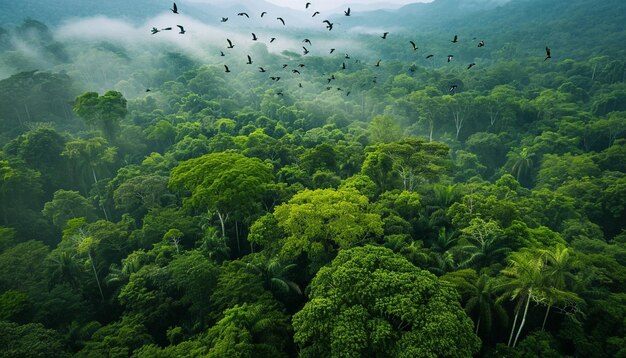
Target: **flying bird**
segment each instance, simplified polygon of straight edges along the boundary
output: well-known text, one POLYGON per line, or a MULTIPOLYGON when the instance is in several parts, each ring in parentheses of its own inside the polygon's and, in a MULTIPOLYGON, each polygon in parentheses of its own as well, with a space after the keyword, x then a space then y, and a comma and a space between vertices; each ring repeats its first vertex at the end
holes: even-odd
POLYGON ((304 55, 306 55, 310 52, 309 51, 306 47, 303 46, 302 49, 303 47, 303 51, 304 55))
POLYGON ((484 47, 485 44, 483 40, 479 41, 477 48, 478 47, 484 47))
POLYGON ((334 24, 329 21, 330 20, 326 20, 322 21, 322 22, 327 24, 327 26, 326 26, 329 31, 331 31, 333 27, 334 24))
POLYGON ((234 48, 234 46, 231 41, 230 39, 226 39, 229 45, 228 48, 232 48, 230 49, 234 48))
POLYGON ((259 68, 259 72, 266 72, 266 70, 262 67, 257 67, 259 68))
POLYGON ((451 61, 454 56, 452 55, 448 55, 447 58, 447 62, 451 62, 451 61))
POLYGON ((383 36, 381 36, 382 39, 386 39, 387 36, 389 32, 385 32, 384 31, 383 36))
POLYGON ((310 40, 308 39, 304 39, 303 42, 306 43, 307 43, 312 46, 312 44, 310 40))
POLYGON ((185 34, 186 31, 185 31, 184 27, 180 25, 175 25, 180 29, 179 34, 185 34))
POLYGON ((280 21, 281 21, 281 22, 283 25, 284 27, 285 23, 285 22, 283 18, 281 17, 277 17, 276 19, 280 21))
POLYGON ((161 31, 167 31, 172 30, 172 27, 165 27, 167 28, 162 28, 161 31))
POLYGON ((250 55, 247 55, 247 60, 246 64, 252 64, 252 61, 250 55))
POLYGON ((279 81, 281 77, 270 77, 270 79, 275 81, 279 81))
POLYGON ((146 92, 151 92, 151 89, 150 88, 146 88, 145 91, 146 92))
POLYGON ((270 43, 271 43, 273 42, 277 39, 273 37, 270 39, 270 43))
POLYGON ((288 68, 288 64, 283 64, 282 67, 284 70, 287 66, 288 68))
POLYGON ((375 67, 379 67, 381 62, 381 59, 379 59, 376 63, 375 67))
POLYGON ((222 51, 220 51, 220 56, 223 56, 221 57, 225 56, 224 52, 222 51))
POLYGON ((551 50, 550 48, 546 46, 546 58, 543 60, 546 61, 546 60, 551 58, 551 50))
POLYGON ((302 83, 300 83, 298 84, 299 88, 302 88, 302 86, 303 88, 302 83))
POLYGON ((252 35, 252 39, 253 41, 257 41, 258 39, 256 35, 254 34, 256 33, 251 33, 252 35))
POLYGON ((344 11, 345 16, 350 16, 351 11, 349 7, 348 8, 346 11, 344 11))
POLYGON ((473 63, 470 63, 467 68, 468 70, 477 64, 473 63))
POLYGON ((301 64, 303 63, 299 64, 298 63, 298 67, 302 68, 305 67, 305 64, 301 64))
POLYGON ((331 48, 329 53, 331 54, 336 50, 334 48, 331 48))
POLYGON ((346 94, 346 96, 349 96, 351 92, 352 91, 347 91, 346 94))
POLYGON ((248 18, 249 18, 249 15, 247 13, 243 12, 236 14, 239 16, 244 16, 248 18))
POLYGON ((155 34, 159 32, 161 31, 159 30, 155 27, 154 26, 151 30, 152 35, 153 34, 155 34))
POLYGON ((452 41, 450 42, 454 43, 457 43, 458 41, 458 36, 456 35, 454 35, 454 37, 452 41))
POLYGON ((346 53, 344 57, 346 59, 350 59, 350 58, 349 54, 346 53))
POLYGON ((450 86, 449 90, 450 94, 451 92, 453 95, 456 90, 458 86, 455 84, 454 84, 450 86))
POLYGON ((228 66, 226 65, 224 65, 225 69, 226 74, 227 73, 230 73, 231 72, 228 66))
POLYGON ((292 73, 297 74, 299 75, 300 73, 297 69, 293 69, 292 72, 292 73))
POLYGON ((321 13, 318 11, 317 11, 313 13, 312 17, 314 17, 319 14, 321 13))
POLYGON ((414 41, 409 41, 412 46, 414 51, 418 49, 418 48, 415 43, 414 41))
POLYGON ((221 20, 221 22, 227 22, 228 21, 228 17, 222 17, 221 20))
POLYGON ((267 12, 265 11, 263 11, 260 16, 262 19, 266 13, 267 15, 267 12))
POLYGON ((178 14, 177 6, 175 2, 173 3, 173 7, 170 9, 173 13, 178 14))
POLYGON ((310 1, 309 3, 308 1, 305 5, 305 9, 308 9, 311 5, 310 1))
POLYGON ((435 55, 432 54, 427 55, 425 58, 428 59, 433 57, 435 55))
POLYGON ((346 65, 345 62, 342 62, 342 70, 345 70, 346 69, 346 65))

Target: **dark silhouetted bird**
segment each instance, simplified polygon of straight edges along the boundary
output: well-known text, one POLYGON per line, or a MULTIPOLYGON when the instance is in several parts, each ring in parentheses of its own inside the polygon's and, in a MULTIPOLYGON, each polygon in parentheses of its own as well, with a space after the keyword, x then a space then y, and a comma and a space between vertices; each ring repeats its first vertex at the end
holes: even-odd
POLYGON ((246 64, 252 64, 252 61, 250 55, 247 55, 247 60, 246 64))
POLYGON ((159 32, 161 31, 159 30, 155 27, 154 26, 151 30, 152 35, 153 34, 155 34, 159 32))
POLYGON ((546 60, 551 58, 551 50, 550 48, 546 46, 545 51, 546 49, 546 56, 544 60, 545 62, 546 60))
POLYGON ((225 56, 224 52, 222 51, 220 51, 220 56, 223 56, 221 57, 225 56))
POLYGON ((390 32, 384 32, 382 37, 381 35, 381 38, 386 39, 386 38, 389 33, 390 32))
POLYGON ((178 11, 176 3, 174 1, 173 5, 174 6, 170 9, 173 13, 178 14, 178 11))
POLYGON ((418 49, 418 48, 415 43, 414 41, 409 41, 412 46, 414 51, 418 49))
POLYGON ((325 20, 322 22, 327 24, 327 26, 326 26, 329 31, 332 30, 334 24, 332 23, 328 20, 325 20))
POLYGON ((425 58, 428 59, 433 57, 435 55, 432 54, 427 55, 425 58))
POLYGON ((221 22, 227 22, 228 21, 228 17, 222 17, 221 20, 221 22))
POLYGON ((260 16, 262 19, 266 13, 267 15, 267 12, 265 11, 263 11, 260 16))
POLYGON ((343 91, 343 89, 339 87, 335 88, 338 90, 336 91, 343 91))
POLYGON ((381 62, 381 59, 380 59, 376 62, 375 67, 379 67, 381 62))
POLYGON ((249 18, 249 15, 247 13, 243 12, 236 14, 239 16, 244 16, 248 18, 249 18))
POLYGON ((302 68, 305 67, 305 64, 301 64, 303 63, 299 64, 298 63, 298 67, 302 68))
POLYGON ((275 81, 279 81, 281 77, 276 77, 272 76, 271 78, 270 76, 270 79, 275 81))
POLYGON ((308 1, 305 5, 305 9, 308 9, 311 5, 310 1, 309 3, 308 1))
POLYGON ((288 68, 288 64, 283 64, 282 67, 284 70, 287 66, 288 68))
POLYGON ((468 70, 477 64, 473 63, 470 63, 467 68, 468 70))
POLYGON ((257 67, 259 68, 259 72, 266 72, 266 70, 262 67, 257 67))
POLYGON ((165 27, 167 28, 162 28, 161 31, 168 31, 172 30, 172 27, 165 27))
POLYGON ((332 88, 332 86, 328 86, 327 85, 326 90, 331 90, 332 88))
POLYGON ((270 43, 271 43, 273 42, 277 39, 273 37, 270 39, 270 43))
POLYGON ((454 35, 454 37, 452 41, 450 42, 454 43, 457 43, 458 41, 458 36, 456 35, 454 35))
POLYGON ((345 12, 344 10, 344 15, 346 16, 350 16, 351 12, 350 8, 348 8, 345 12))
POLYGON ((179 34, 184 34, 186 32, 183 26, 179 25, 175 25, 180 29, 179 34))
POLYGON ((334 48, 331 48, 329 53, 331 54, 336 50, 334 48))
POLYGON ((226 65, 224 65, 225 69, 226 74, 227 73, 230 73, 231 72, 228 66, 226 65))
POLYGON ((317 11, 313 13, 312 17, 314 17, 319 14, 321 13, 318 11, 317 11))
POLYGON ((300 72, 296 69, 294 69, 293 68, 292 73, 296 74, 300 74, 300 72))
POLYGON ((347 91, 346 94, 346 96, 349 96, 351 92, 352 91, 347 91))
POLYGON ((483 40, 479 41, 477 48, 478 47, 484 47, 485 44, 483 40))
POLYGON ((451 61, 454 56, 452 55, 448 55, 447 58, 447 62, 451 62, 451 61))
POLYGON ((300 83, 298 84, 299 88, 302 88, 302 86, 303 88, 302 83, 300 83))
POLYGON ((256 35, 254 34, 256 33, 251 33, 252 35, 252 39, 253 41, 257 41, 258 39, 256 35))
POLYGON ((304 55, 306 55, 310 52, 309 51, 306 47, 303 46, 302 49, 303 47, 303 51, 304 55))
POLYGON ((285 22, 283 18, 281 17, 277 17, 276 19, 280 21, 283 25, 284 27, 285 23, 285 22))
POLYGON ((346 65, 345 62, 342 62, 342 70, 345 70, 346 69, 346 65))
POLYGON ((232 48, 230 49, 234 48, 234 46, 231 41, 230 39, 227 39, 228 44, 229 44, 228 48, 232 48))
POLYGON ((346 53, 344 57, 346 59, 350 59, 350 58, 349 54, 346 53))
POLYGON ((145 91, 146 92, 151 92, 151 89, 150 88, 146 88, 145 91))
POLYGON ((304 39, 303 42, 306 43, 307 43, 312 46, 312 44, 310 40, 308 39, 304 39))
POLYGON ((450 86, 449 91, 449 92, 453 94, 456 90, 458 86, 455 84, 454 84, 450 86))

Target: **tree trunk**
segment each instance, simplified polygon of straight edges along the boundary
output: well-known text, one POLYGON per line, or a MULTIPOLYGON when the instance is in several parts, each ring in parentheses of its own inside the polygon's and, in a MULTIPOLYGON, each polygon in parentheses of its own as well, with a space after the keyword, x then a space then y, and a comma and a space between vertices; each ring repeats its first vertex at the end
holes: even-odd
POLYGON ((480 325, 481 319, 480 314, 478 320, 476 324, 475 335, 478 335, 478 333, 480 325))
POLYGON ((220 221, 222 234, 222 237, 224 241, 226 240, 225 229, 225 222, 228 218, 228 214, 224 215, 218 211, 217 210, 217 214, 220 221))
POLYGON ((515 329, 519 313, 521 307, 517 307, 515 311, 515 314, 513 324, 511 330, 511 331, 507 345, 509 348, 511 345, 511 343, 515 329))
POLYGON ((546 310, 546 311, 542 325, 542 331, 546 330, 545 329, 545 326, 547 319, 548 316, 551 308, 551 304, 549 304, 546 310))
MULTIPOLYGON (((91 168, 94 181, 95 186, 99 197, 101 196, 98 186, 97 187, 98 182, 94 167, 92 165, 91 168)), ((109 220, 105 206, 98 203, 101 208, 102 209, 106 220, 109 221, 109 220)))
POLYGON ((88 250, 88 255, 90 262, 91 263, 95 279, 96 279, 97 285, 98 286, 102 301, 104 301, 105 300, 99 279, 97 275, 97 272, 92 257, 90 250, 88 250))
POLYGON ((524 325, 531 297, 532 293, 532 289, 530 289, 528 295, 527 299, 526 304, 520 325, 514 341, 513 344, 513 348, 515 348, 517 342, 522 329, 524 325))

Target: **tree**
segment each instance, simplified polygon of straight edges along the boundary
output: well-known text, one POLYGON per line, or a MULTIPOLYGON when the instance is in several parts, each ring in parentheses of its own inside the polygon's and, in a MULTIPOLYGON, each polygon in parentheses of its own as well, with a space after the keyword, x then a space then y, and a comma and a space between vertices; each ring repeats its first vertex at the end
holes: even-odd
POLYGON ((481 341, 473 334, 471 321, 460 306, 457 295, 453 289, 439 281, 435 276, 414 266, 404 258, 385 248, 368 245, 367 246, 341 250, 330 266, 320 269, 310 285, 310 299, 301 310, 293 316, 294 339, 300 348, 300 355, 304 357, 358 357, 365 356, 398 357, 436 356, 443 357, 468 357, 477 352, 481 341))
POLYGON ((31 323, 23 325, 4 321, 0 321, 0 351, 0 355, 8 358, 31 357, 49 357, 53 358, 62 357, 69 357, 70 355, 57 332, 51 329, 46 329, 43 325, 35 323, 31 323))
POLYGON ((45 217, 52 221, 53 224, 59 229, 64 229, 66 222, 71 219, 80 217, 84 217, 92 220, 95 216, 93 207, 86 198, 76 191, 61 190, 55 192, 52 201, 46 203, 42 212, 45 217))
POLYGON ((380 115, 374 117, 369 125, 368 129, 370 133, 370 141, 372 144, 381 143, 388 143, 396 141, 400 139, 402 134, 399 126, 393 117, 385 115, 380 115))
POLYGON ((106 138, 110 141, 114 141, 119 131, 119 121, 125 117, 128 113, 126 100, 120 92, 114 91, 107 91, 104 95, 100 96, 95 92, 87 92, 77 97, 72 110, 88 124, 100 128, 106 138))

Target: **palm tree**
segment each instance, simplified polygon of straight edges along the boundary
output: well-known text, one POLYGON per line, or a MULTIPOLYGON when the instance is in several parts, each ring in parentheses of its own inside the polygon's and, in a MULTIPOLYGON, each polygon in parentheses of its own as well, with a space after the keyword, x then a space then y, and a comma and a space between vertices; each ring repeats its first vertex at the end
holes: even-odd
POLYGON ((302 291, 297 283, 287 278, 288 272, 297 267, 297 264, 291 264, 285 265, 276 257, 272 258, 266 259, 264 261, 256 264, 250 262, 248 265, 254 272, 262 277, 264 288, 271 291, 278 291, 279 293, 286 294, 293 290, 295 292, 299 295, 302 295, 302 291))
POLYGON ((534 157, 534 154, 529 152, 527 148, 523 148, 511 169, 511 174, 515 175, 517 181, 519 182, 522 175, 526 175, 529 170, 533 167, 533 162, 532 157, 534 157))
POLYGON ((78 288, 80 285, 81 277, 84 272, 76 259, 76 255, 66 251, 59 251, 51 253, 48 258, 46 264, 50 277, 50 283, 53 284, 65 282, 69 284, 73 288, 78 288))
POLYGON ((471 287, 472 291, 472 296, 467 302, 465 306, 465 310, 468 314, 477 313, 477 319, 475 333, 477 336, 481 325, 481 321, 484 322, 484 332, 489 333, 491 332, 492 324, 495 316, 506 325, 508 318, 505 310, 495 296, 495 279, 485 274, 481 274, 471 287))

